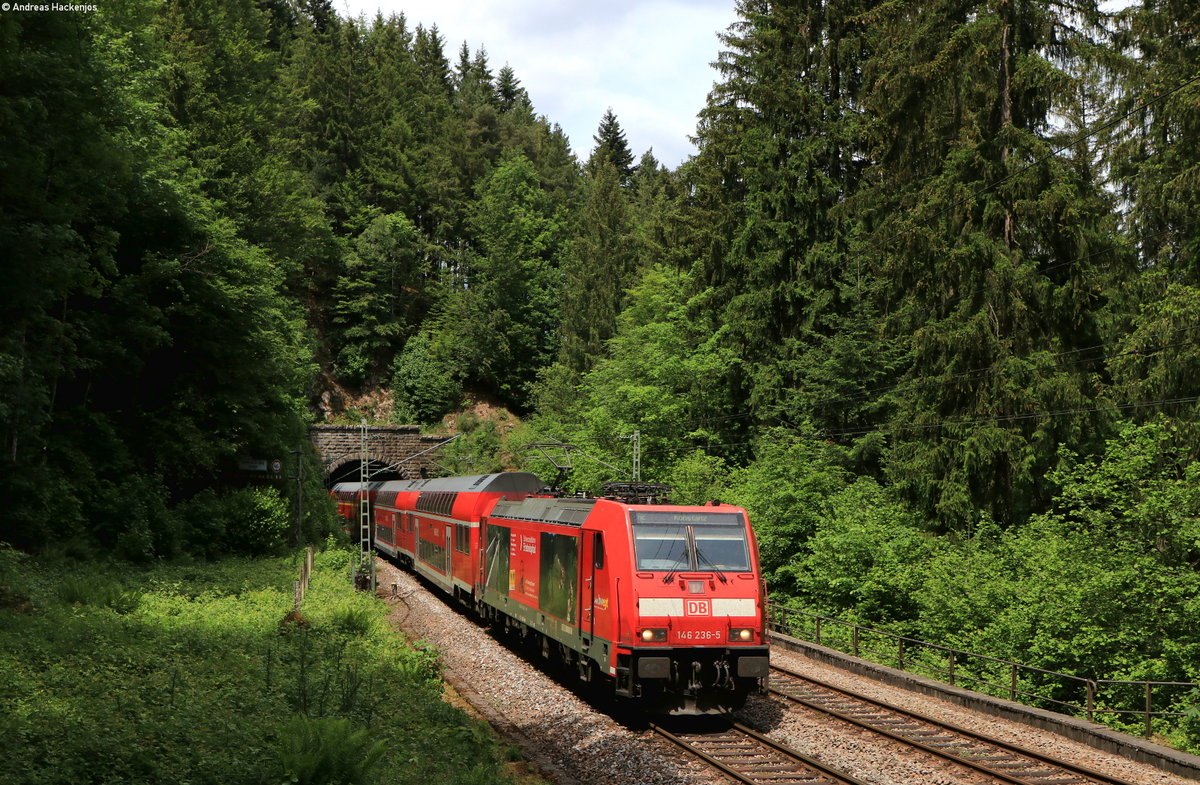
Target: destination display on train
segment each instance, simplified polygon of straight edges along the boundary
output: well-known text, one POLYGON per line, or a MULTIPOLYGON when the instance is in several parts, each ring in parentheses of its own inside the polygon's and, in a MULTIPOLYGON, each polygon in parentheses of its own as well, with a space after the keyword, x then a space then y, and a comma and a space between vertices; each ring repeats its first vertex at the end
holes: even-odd
POLYGON ((742 525, 744 521, 742 513, 696 512, 690 512, 663 510, 632 510, 631 515, 632 524, 678 524, 701 525, 742 525))

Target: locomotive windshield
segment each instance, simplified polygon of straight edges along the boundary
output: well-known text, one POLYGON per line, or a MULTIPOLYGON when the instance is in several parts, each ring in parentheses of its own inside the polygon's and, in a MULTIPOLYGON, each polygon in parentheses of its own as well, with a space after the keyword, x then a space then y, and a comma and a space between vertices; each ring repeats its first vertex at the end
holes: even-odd
POLYGON ((733 526, 719 525, 717 526, 696 526, 692 528, 694 541, 698 559, 698 565, 702 570, 706 565, 721 571, 738 572, 745 572, 750 570, 749 556, 744 525, 733 526))
POLYGON ((675 571, 691 569, 690 549, 687 537, 687 527, 678 525, 635 525, 633 530, 639 570, 664 570, 675 571))
POLYGON ((747 572, 751 569, 745 519, 740 513, 724 513, 706 512, 690 513, 656 510, 631 512, 638 569, 648 571, 692 571, 715 570, 722 572, 747 572))

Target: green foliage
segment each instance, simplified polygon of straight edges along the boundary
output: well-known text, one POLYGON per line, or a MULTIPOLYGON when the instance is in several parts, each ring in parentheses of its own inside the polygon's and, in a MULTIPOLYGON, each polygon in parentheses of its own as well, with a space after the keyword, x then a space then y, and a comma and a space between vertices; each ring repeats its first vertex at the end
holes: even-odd
POLYGON ((494 419, 476 419, 471 423, 472 414, 459 417, 460 436, 440 451, 439 462, 454 474, 464 475, 493 473, 504 470, 502 448, 505 427, 494 419))
POLYGON ((919 520, 875 481, 854 476, 844 468, 845 456, 840 449, 818 440, 779 429, 760 440, 754 459, 744 468, 732 472, 720 499, 746 507, 757 536, 764 571, 772 591, 782 598, 798 597, 808 606, 826 612, 853 611, 861 618, 877 622, 905 620, 912 616, 911 591, 920 585, 912 572, 936 547, 920 529, 919 520))
POLYGON ((701 504, 721 497, 726 488, 729 469, 725 461, 718 457, 709 455, 698 449, 680 457, 671 468, 667 481, 672 487, 671 502, 679 504, 701 504))
POLYGON ((1180 436, 1193 443, 1194 456, 1200 457, 1200 435, 1194 423, 1200 401, 1195 400, 1200 390, 1200 336, 1194 316, 1200 306, 1200 287, 1178 283, 1167 283, 1170 274, 1161 269, 1155 274, 1144 276, 1141 282, 1143 301, 1136 312, 1128 316, 1128 330, 1120 339, 1109 366, 1113 379, 1113 399, 1132 408, 1129 416, 1136 421, 1143 422, 1165 415, 1169 416, 1177 428, 1185 429, 1180 436), (1162 406, 1143 406, 1147 401, 1164 401, 1162 406))
MULTIPOLYGON (((1196 611, 1200 585, 1195 568, 1200 561, 1200 498, 1195 489, 1200 470, 1177 430, 1161 421, 1140 425, 1126 424, 1099 457, 1082 459, 1067 455, 1051 479, 1061 487, 1048 510, 1022 527, 1005 529, 986 519, 968 538, 935 537, 873 482, 865 479, 806 499, 798 510, 760 511, 754 519, 769 552, 779 517, 806 514, 814 529, 790 564, 776 570, 772 587, 811 609, 862 621, 925 640, 1087 678, 1180 681, 1196 681, 1200 640, 1187 620, 1196 611)), ((1046 691, 1065 700, 1081 700, 1072 687, 1045 680, 1046 691)), ((1175 739, 1187 748, 1197 744, 1184 724, 1175 739)), ((1186 696, 1164 694, 1158 703, 1188 706, 1186 696)), ((1102 701, 1136 703, 1135 697, 1102 694, 1102 701)), ((806 487, 790 477, 788 487, 806 487)), ((770 490, 755 487, 754 498, 770 490)))
POLYGON ((562 401, 561 410, 549 410, 545 418, 534 421, 537 429, 580 444, 583 449, 603 463, 578 461, 571 481, 575 487, 597 491, 602 482, 618 478, 631 465, 629 438, 635 429, 641 432, 644 477, 665 477, 677 457, 726 433, 730 423, 719 416, 729 403, 723 375, 733 361, 731 353, 721 347, 721 334, 709 331, 705 322, 696 317, 705 309, 703 299, 687 296, 691 276, 661 267, 646 269, 628 295, 630 304, 619 316, 617 333, 609 343, 609 356, 600 360, 583 378, 571 402, 569 369, 552 369, 543 375, 538 395, 546 402, 553 396, 562 401))
POLYGON ((41 561, 0 556, 4 584, 18 587, 37 610, 0 603, 0 782, 27 785, 67 782, 162 782, 184 773, 195 784, 284 782, 402 784, 504 782, 501 747, 474 721, 440 700, 436 655, 427 649, 411 650, 380 621, 387 609, 377 600, 353 591, 344 573, 349 553, 329 551, 317 555, 314 577, 302 613, 313 620, 305 629, 279 624, 292 605, 293 559, 237 559, 202 565, 160 565, 148 570, 116 565, 41 561), (141 598, 135 607, 118 612, 104 599, 114 569, 121 572, 124 590, 141 598))
POLYGON ((379 217, 372 221, 357 238, 354 251, 345 260, 346 273, 336 283, 334 298, 334 322, 342 326, 338 370, 341 377, 358 384, 375 379, 381 366, 410 333, 426 307, 423 289, 428 262, 422 239, 415 225, 404 216, 392 214, 379 217))
POLYGON ((456 362, 448 346, 428 331, 422 331, 408 340, 392 366, 391 382, 395 403, 394 419, 401 422, 431 423, 438 420, 462 401, 465 369, 456 362))
POLYGON ((933 3, 917 19, 883 3, 873 17, 872 56, 864 72, 872 89, 863 97, 869 113, 873 186, 856 196, 855 205, 870 230, 864 249, 883 273, 881 293, 891 313, 880 325, 885 334, 898 336, 905 350, 900 383, 888 398, 892 447, 883 463, 892 485, 948 528, 968 529, 983 511, 1002 524, 1021 522, 1044 507, 1054 487, 1044 481, 1063 442, 1094 450, 1106 427, 1101 407, 1094 407, 1095 376, 1104 372, 1096 352, 1103 318, 1091 265, 1107 266, 1095 250, 1113 246, 1112 197, 1101 188, 1092 155, 1066 142, 1080 131, 1088 111, 1074 71, 1062 67, 1065 58, 1083 70, 1091 65, 1093 6, 1085 4, 1070 23, 1061 19, 1049 3, 1021 7, 983 0, 969 4, 933 3), (1056 115, 1071 119, 1065 132, 1049 120, 1056 115))
POLYGON ((465 337, 465 366, 474 380, 512 406, 523 406, 538 370, 552 360, 557 348, 558 305, 564 250, 561 207, 554 204, 530 161, 520 155, 505 158, 481 184, 471 223, 480 249, 474 262, 467 292, 461 299, 463 317, 458 326, 465 337))
POLYGON ((352 604, 333 608, 326 611, 329 624, 340 633, 354 637, 365 636, 376 630, 380 623, 380 608, 361 604, 352 604))
POLYGON ((637 260, 631 212, 618 170, 607 159, 601 159, 592 166, 579 217, 579 224, 570 255, 564 264, 564 281, 562 311, 560 358, 576 372, 587 371, 605 352, 605 343, 615 334, 618 316, 626 299, 626 290, 635 283, 637 260))
POLYGON ((58 585, 58 600, 69 605, 91 605, 110 608, 120 614, 127 614, 137 609, 140 599, 137 593, 127 591, 116 581, 75 576, 67 576, 58 585))
POLYGON ((12 548, 9 544, 0 542, 0 609, 15 610, 25 610, 29 608, 27 577, 28 569, 26 555, 12 548))
POLYGON ((221 492, 205 490, 178 506, 175 513, 179 520, 187 551, 210 559, 229 554, 262 555, 277 553, 284 547, 295 525, 294 513, 289 502, 274 487, 250 487, 221 492))
POLYGON ((140 2, 113 5, 94 15, 34 15, 4 17, 5 79, 13 80, 0 116, 24 128, 10 173, 47 186, 0 196, 6 205, 0 233, 21 263, 5 270, 8 290, 26 293, 0 302, 0 372, 21 390, 4 409, 2 491, 13 499, 14 541, 42 545, 50 539, 37 498, 48 493, 73 500, 56 515, 55 540, 89 539, 134 560, 176 554, 184 538, 170 510, 176 501, 214 484, 221 469, 239 453, 277 446, 300 428, 299 405, 307 368, 296 309, 282 294, 283 271, 269 253, 238 232, 249 231, 231 217, 258 165, 248 138, 265 130, 246 107, 260 100, 271 54, 259 49, 267 33, 255 3, 189 5, 190 15, 140 2), (206 48, 193 45, 197 26, 218 25, 206 48))
POLYGON ((334 717, 315 718, 299 715, 282 728, 277 753, 284 781, 304 785, 365 785, 374 781, 371 774, 381 761, 386 751, 386 745, 381 741, 372 739, 367 729, 357 728, 347 719, 334 717))

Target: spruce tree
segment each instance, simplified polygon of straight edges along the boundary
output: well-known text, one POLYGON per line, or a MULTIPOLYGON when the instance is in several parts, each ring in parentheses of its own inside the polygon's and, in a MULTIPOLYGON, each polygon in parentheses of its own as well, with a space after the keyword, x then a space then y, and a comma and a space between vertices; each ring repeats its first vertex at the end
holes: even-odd
POLYGON ((654 156, 652 150, 647 150, 639 160, 629 188, 639 269, 659 264, 682 267, 691 261, 684 258, 688 248, 680 237, 682 224, 680 216, 680 179, 677 173, 669 172, 654 156))
POLYGON ((462 139, 457 141, 455 153, 465 183, 472 185, 480 180, 496 163, 500 151, 499 120, 501 106, 485 51, 480 48, 472 58, 465 42, 460 51, 460 57, 456 75, 454 102, 459 117, 462 139))
POLYGON ((1018 522, 1045 503, 1051 490, 1046 478, 1063 443, 1085 448, 1103 433, 1103 419, 1093 411, 1094 380, 1104 372, 1097 347, 1100 296, 1091 274, 1097 251, 1112 245, 1111 199, 1101 190, 1088 146, 1067 146, 1084 128, 1056 129, 1054 116, 1077 117, 1081 67, 1089 45, 1086 31, 1068 26, 1095 21, 1095 5, 1074 5, 1074 16, 1046 1, 976 0, 926 3, 919 16, 885 4, 869 20, 879 34, 864 72, 871 89, 861 103, 873 119, 871 188, 856 202, 871 230, 861 253, 884 278, 878 309, 887 313, 886 334, 908 347, 902 385, 880 393, 881 403, 893 408, 886 472, 899 489, 949 527, 969 526, 982 509, 1001 522, 1018 522))
POLYGON ((572 253, 564 269, 564 287, 561 317, 561 360, 574 371, 582 374, 605 354, 605 344, 614 334, 627 289, 632 286, 637 269, 637 251, 627 197, 620 184, 619 174, 607 159, 601 158, 588 166, 591 172, 572 247, 572 253))
POLYGON ((361 138, 361 166, 365 198, 375 215, 403 214, 414 220, 418 214, 416 192, 422 164, 417 155, 419 117, 415 117, 409 106, 420 93, 421 81, 412 51, 413 39, 403 16, 386 18, 378 17, 367 31, 365 65, 369 77, 365 79, 363 87, 367 95, 362 105, 364 114, 360 121, 365 131, 361 138))
POLYGON ((1200 7, 1178 0, 1159 0, 1129 7, 1119 15, 1119 30, 1114 42, 1124 56, 1115 65, 1120 93, 1103 117, 1116 121, 1106 141, 1110 151, 1107 160, 1127 211, 1124 217, 1133 263, 1112 280, 1111 362, 1114 401, 1125 406, 1131 419, 1145 420, 1167 415, 1175 420, 1185 443, 1200 444, 1196 415, 1200 409, 1200 331, 1195 317, 1200 300, 1200 219, 1194 206, 1200 202, 1200 117, 1195 108, 1200 97, 1200 80, 1196 73, 1200 42, 1195 33, 1200 20, 1200 7))
POLYGON ((711 288, 710 317, 743 362, 729 381, 743 392, 752 415, 759 420, 797 424, 811 421, 833 432, 854 431, 870 425, 871 416, 861 394, 886 378, 888 345, 879 343, 872 309, 873 275, 852 247, 858 221, 846 205, 860 187, 866 162, 860 103, 864 89, 861 68, 871 52, 863 17, 875 4, 869 0, 771 3, 747 0, 737 5, 741 18, 722 38, 725 48, 716 65, 722 75, 701 115, 697 134, 698 156, 685 168, 689 235, 698 282, 711 288))
POLYGON ((517 107, 530 107, 531 103, 527 92, 520 82, 511 66, 507 64, 500 70, 496 83, 496 93, 499 100, 502 112, 508 112, 517 107))
POLYGON ((416 159, 420 162, 421 169, 417 184, 416 222, 426 236, 445 250, 440 263, 446 271, 456 273, 460 262, 455 249, 466 232, 467 206, 470 201, 470 190, 455 159, 462 144, 460 123, 453 105, 454 90, 449 62, 444 55, 444 42, 436 26, 428 29, 418 26, 413 43, 413 55, 420 81, 420 90, 407 102, 409 123, 416 133, 417 143, 416 159))
POLYGON ((593 137, 595 145, 588 162, 606 161, 614 167, 618 174, 620 184, 624 187, 628 185, 633 174, 634 169, 633 165, 634 157, 630 150, 624 133, 615 114, 610 107, 601 119, 597 132, 593 137))

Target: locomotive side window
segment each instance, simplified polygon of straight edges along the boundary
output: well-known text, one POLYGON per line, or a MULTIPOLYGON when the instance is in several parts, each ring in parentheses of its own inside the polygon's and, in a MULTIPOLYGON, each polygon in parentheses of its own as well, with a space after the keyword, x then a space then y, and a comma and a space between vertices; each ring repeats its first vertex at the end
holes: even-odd
POLYGON ((682 525, 636 525, 633 527, 638 569, 652 571, 672 570, 676 571, 692 569, 687 536, 687 527, 682 525))
POLYGON ((714 568, 721 571, 738 572, 748 572, 750 568, 749 552, 744 527, 740 526, 714 525, 716 526, 694 526, 693 531, 699 569, 714 568))
POLYGON ((603 569, 604 565, 604 559, 603 536, 599 531, 593 534, 593 565, 595 569, 603 569))

